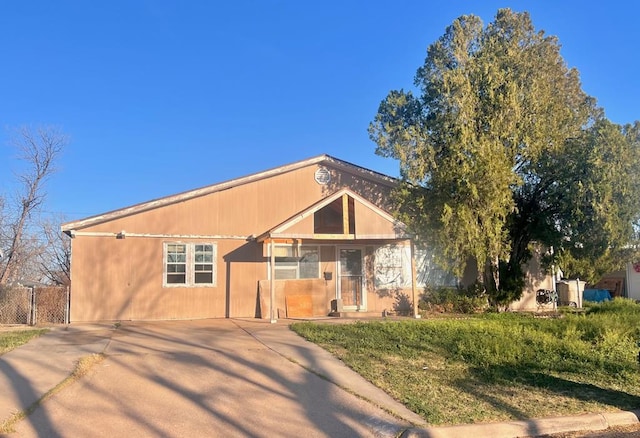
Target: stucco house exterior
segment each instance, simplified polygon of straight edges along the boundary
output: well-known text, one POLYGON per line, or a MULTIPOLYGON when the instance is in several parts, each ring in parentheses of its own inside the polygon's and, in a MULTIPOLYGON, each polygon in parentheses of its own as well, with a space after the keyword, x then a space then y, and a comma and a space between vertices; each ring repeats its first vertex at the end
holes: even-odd
POLYGON ((72 238, 70 322, 91 321, 251 317, 272 318, 303 316, 325 316, 332 312, 369 312, 379 314, 389 311, 411 309, 419 290, 434 272, 426 252, 416 253, 405 227, 390 214, 389 195, 397 181, 393 178, 326 155, 316 157, 224 182, 63 224, 61 230, 72 238))

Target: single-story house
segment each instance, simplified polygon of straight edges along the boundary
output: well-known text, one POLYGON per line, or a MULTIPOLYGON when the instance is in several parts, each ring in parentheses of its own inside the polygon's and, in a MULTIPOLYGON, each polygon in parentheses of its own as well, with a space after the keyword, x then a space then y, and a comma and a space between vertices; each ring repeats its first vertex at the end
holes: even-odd
POLYGON ((72 238, 70 321, 146 320, 239 317, 260 317, 275 320, 280 317, 325 316, 332 312, 366 312, 409 311, 424 283, 443 274, 435 268, 428 253, 415 251, 403 224, 390 214, 389 194, 397 183, 396 179, 326 155, 316 157, 224 182, 63 224, 61 230, 72 238))

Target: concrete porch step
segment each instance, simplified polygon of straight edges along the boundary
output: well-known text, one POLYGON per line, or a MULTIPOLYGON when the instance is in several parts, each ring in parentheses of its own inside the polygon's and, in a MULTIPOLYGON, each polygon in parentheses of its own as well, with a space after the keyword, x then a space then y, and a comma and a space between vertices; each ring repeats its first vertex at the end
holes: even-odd
POLYGON ((341 312, 332 312, 328 314, 332 317, 349 318, 379 318, 384 316, 381 312, 377 312, 355 311, 343 311, 341 312))

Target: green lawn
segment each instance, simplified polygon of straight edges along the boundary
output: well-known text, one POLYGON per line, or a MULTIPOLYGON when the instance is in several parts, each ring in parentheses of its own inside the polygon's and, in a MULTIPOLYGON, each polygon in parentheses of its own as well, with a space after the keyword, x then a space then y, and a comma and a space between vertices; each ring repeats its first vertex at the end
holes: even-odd
POLYGON ((356 371, 433 424, 452 424, 520 419, 578 413, 640 408, 640 368, 637 361, 640 337, 640 306, 629 301, 617 300, 592 307, 582 314, 567 314, 557 318, 538 318, 523 314, 487 314, 459 319, 412 320, 334 324, 301 323, 292 325, 294 331, 327 349, 356 371))
POLYGON ((0 355, 5 353, 30 341, 30 340, 43 334, 48 330, 46 329, 37 329, 29 330, 19 329, 21 330, 0 331, 0 355))

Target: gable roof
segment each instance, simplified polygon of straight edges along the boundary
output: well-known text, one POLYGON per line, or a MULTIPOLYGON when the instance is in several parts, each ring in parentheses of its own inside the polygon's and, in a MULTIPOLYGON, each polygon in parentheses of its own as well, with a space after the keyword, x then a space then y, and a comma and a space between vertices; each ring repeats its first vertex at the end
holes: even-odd
MULTIPOLYGON (((376 236, 376 238, 394 238, 405 237, 405 230, 406 226, 391 215, 359 195, 348 189, 344 188, 325 198, 301 212, 281 223, 257 237, 256 241, 261 242, 269 238, 296 237, 300 237, 299 233, 288 233, 287 231, 296 224, 314 215, 314 213, 346 194, 381 218, 386 222, 393 226, 396 231, 394 235, 382 236, 376 236)), ((310 235, 305 237, 314 237, 310 235)))
POLYGON ((355 173, 389 186, 393 186, 397 183, 397 179, 336 158, 329 155, 324 154, 318 156, 274 168, 242 177, 184 192, 156 199, 120 209, 74 221, 68 222, 61 225, 61 230, 69 235, 72 230, 80 229, 146 211, 224 190, 302 168, 307 166, 324 163, 330 164, 334 167, 355 173))

